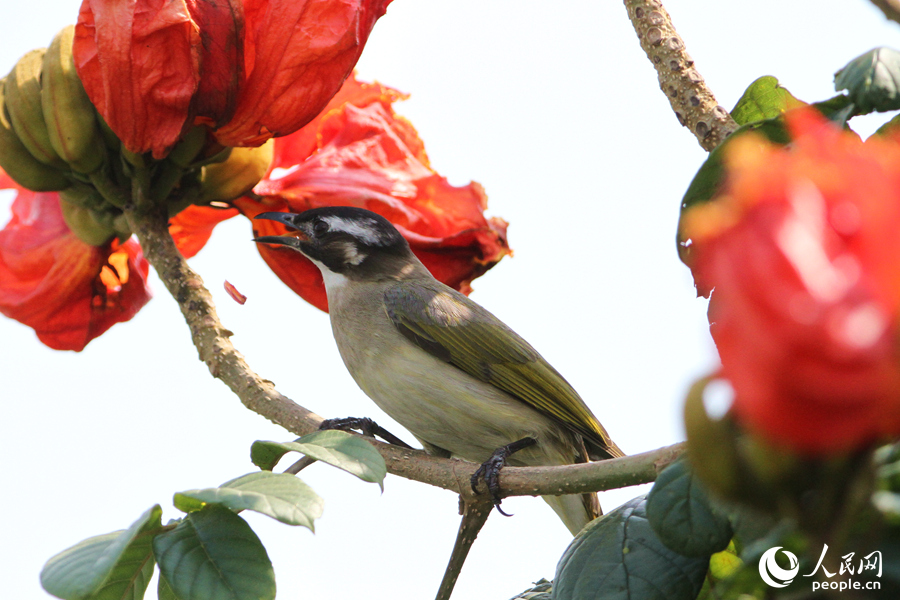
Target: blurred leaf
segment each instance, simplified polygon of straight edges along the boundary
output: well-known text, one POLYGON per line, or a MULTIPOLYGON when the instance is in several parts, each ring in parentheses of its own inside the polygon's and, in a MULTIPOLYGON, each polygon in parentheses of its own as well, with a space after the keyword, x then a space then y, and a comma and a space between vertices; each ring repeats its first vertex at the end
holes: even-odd
POLYGON ((900 113, 885 123, 874 132, 873 136, 883 136, 892 135, 900 131, 900 113))
POLYGON ((378 483, 383 491, 383 481, 386 474, 386 468, 383 458, 373 445, 358 436, 336 430, 326 430, 312 433, 302 437, 294 442, 281 443, 268 441, 256 441, 251 448, 251 461, 262 469, 271 471, 284 454, 291 451, 298 452, 346 471, 365 481, 378 483))
POLYGON ((711 554, 726 549, 732 536, 732 529, 726 515, 714 509, 702 484, 692 473, 686 460, 680 459, 661 472, 648 496, 646 511, 650 524, 662 542, 672 550, 686 556, 709 558, 711 554))
POLYGON ((137 599, 142 598, 153 572, 154 562, 151 547, 154 530, 160 530, 162 510, 158 504, 146 511, 126 530, 89 538, 51 558, 43 568, 40 577, 43 588, 55 596, 69 600, 81 599, 104 600, 131 598, 137 599))
POLYGON ((743 505, 731 504, 726 510, 733 531, 738 553, 742 553, 747 546, 761 539, 770 537, 774 532, 779 538, 794 529, 794 524, 789 521, 781 522, 771 514, 743 505))
POLYGON ((509 600, 552 600, 552 594, 553 584, 545 579, 543 578, 534 583, 532 587, 518 594, 509 600))
MULTIPOLYGON (((753 131, 763 136, 771 142, 783 145, 791 142, 782 117, 772 119, 743 125, 711 152, 692 180, 682 200, 681 209, 681 216, 694 205, 709 201, 722 191, 725 183, 725 173, 723 159, 731 142, 739 136, 753 131)), ((677 242, 680 259, 686 264, 690 265, 690 242, 683 234, 680 220, 677 235, 677 242)))
POLYGON ((730 115, 740 126, 781 116, 786 111, 807 104, 795 98, 786 88, 781 86, 776 78, 771 76, 763 76, 751 83, 738 101, 730 115))
POLYGON ((717 580, 725 579, 731 576, 739 570, 743 566, 743 562, 736 552, 734 543, 732 541, 725 550, 713 554, 710 558, 710 566, 709 570, 711 577, 717 580))
POLYGON ((837 91, 847 90, 849 98, 855 105, 855 114, 865 114, 875 111, 884 112, 900 108, 900 52, 887 47, 881 47, 869 51, 853 60, 835 74, 835 87, 837 91))
POLYGON ((160 573, 158 579, 157 600, 180 600, 175 594, 165 577, 160 573))
POLYGON ((321 516, 324 502, 309 486, 293 475, 262 471, 249 474, 229 481, 216 488, 211 488, 187 491, 175 494, 174 503, 177 508, 186 512, 193 512, 201 509, 208 504, 220 504, 235 511, 250 510, 264 514, 289 525, 302 525, 314 531, 314 520, 321 516))
POLYGON ((645 511, 646 499, 640 495, 605 516, 592 521, 577 535, 564 554, 557 567, 553 596, 554 600, 694 600, 701 589, 708 567, 708 558, 689 558, 671 551, 655 535, 647 520, 645 511))
POLYGON ((200 511, 189 513, 175 529, 156 536, 153 541, 153 550, 161 571, 178 600, 270 600, 275 598, 274 571, 265 549, 248 524, 240 517, 226 508, 211 503, 200 511))
POLYGON ((812 104, 820 113, 831 121, 843 127, 845 126, 848 119, 852 117, 855 113, 856 106, 848 95, 841 94, 824 101, 817 102, 812 104))

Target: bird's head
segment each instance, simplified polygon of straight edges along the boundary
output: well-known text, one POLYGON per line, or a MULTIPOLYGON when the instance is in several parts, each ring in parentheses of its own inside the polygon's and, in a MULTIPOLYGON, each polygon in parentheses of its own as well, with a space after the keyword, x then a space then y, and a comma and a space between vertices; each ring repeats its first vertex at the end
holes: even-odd
POLYGON ((255 242, 286 246, 303 254, 313 261, 324 273, 328 272, 356 280, 363 279, 378 279, 392 275, 410 261, 419 264, 410 250, 407 242, 392 224, 385 218, 368 210, 352 207, 324 207, 312 209, 299 213, 267 212, 258 215, 254 218, 278 221, 293 231, 293 235, 279 236, 265 236, 254 238, 255 242))

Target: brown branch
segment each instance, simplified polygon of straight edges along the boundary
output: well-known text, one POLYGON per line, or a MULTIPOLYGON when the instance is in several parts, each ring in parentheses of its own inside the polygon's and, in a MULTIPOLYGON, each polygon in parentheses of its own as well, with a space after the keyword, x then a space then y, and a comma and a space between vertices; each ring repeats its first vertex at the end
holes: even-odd
POLYGON ((870 0, 872 4, 873 4, 882 11, 887 19, 900 23, 900 0, 870 0))
MULTIPOLYGON (((147 259, 154 267, 170 293, 176 300, 189 327, 200 357, 214 377, 222 380, 240 399, 246 407, 297 435, 304 435, 317 429, 323 418, 295 403, 275 389, 274 384, 256 374, 229 340, 231 333, 219 321, 211 296, 199 275, 192 270, 175 246, 168 230, 165 212, 153 207, 129 208, 125 211, 130 225, 137 236, 147 259)), ((503 468, 501 496, 570 494, 619 488, 654 481, 658 471, 683 451, 683 443, 638 455, 595 463, 552 467, 503 468)), ((472 491, 469 482, 478 465, 465 461, 431 456, 422 451, 407 449, 369 439, 384 457, 389 473, 456 492, 467 504, 485 499, 472 491)))
POLYGON ((462 517, 457 537, 447 566, 435 600, 449 600, 459 575, 473 543, 493 510, 493 504, 488 498, 478 502, 466 503, 461 500, 462 517))
POLYGON ((626 8, 641 45, 657 72, 661 89, 665 93, 679 122, 693 133, 705 150, 710 151, 716 147, 738 127, 726 109, 718 104, 712 92, 694 66, 694 62, 688 54, 683 40, 677 33, 669 15, 659 0, 624 0, 626 8))
POLYGON ((276 390, 273 383, 260 377, 249 366, 230 341, 231 332, 224 327, 218 317, 212 299, 201 278, 187 263, 176 247, 168 231, 166 210, 152 205, 126 209, 125 213, 132 231, 137 235, 146 258, 154 267, 169 292, 177 302, 190 329, 193 342, 198 351, 200 360, 204 362, 213 376, 222 380, 240 399, 247 408, 298 435, 303 435, 316 430, 323 418, 284 397, 276 390))

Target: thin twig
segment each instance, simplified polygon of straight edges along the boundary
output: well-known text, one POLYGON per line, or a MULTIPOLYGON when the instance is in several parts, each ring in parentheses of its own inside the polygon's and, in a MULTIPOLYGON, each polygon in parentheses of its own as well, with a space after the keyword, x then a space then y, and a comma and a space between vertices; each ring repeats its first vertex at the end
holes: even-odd
POLYGON ((666 95, 679 122, 693 133, 705 150, 711 151, 738 127, 726 109, 719 105, 688 54, 683 40, 677 33, 669 15, 659 0, 624 0, 626 8, 641 45, 657 72, 661 89, 666 95))

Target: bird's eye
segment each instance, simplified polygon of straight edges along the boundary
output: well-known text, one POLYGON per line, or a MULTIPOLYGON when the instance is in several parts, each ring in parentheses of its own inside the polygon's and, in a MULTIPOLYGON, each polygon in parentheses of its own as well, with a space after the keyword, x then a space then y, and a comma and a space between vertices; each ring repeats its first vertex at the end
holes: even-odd
POLYGON ((317 220, 313 225, 313 231, 316 236, 320 236, 323 235, 329 231, 329 226, 327 222, 321 220, 317 220))

